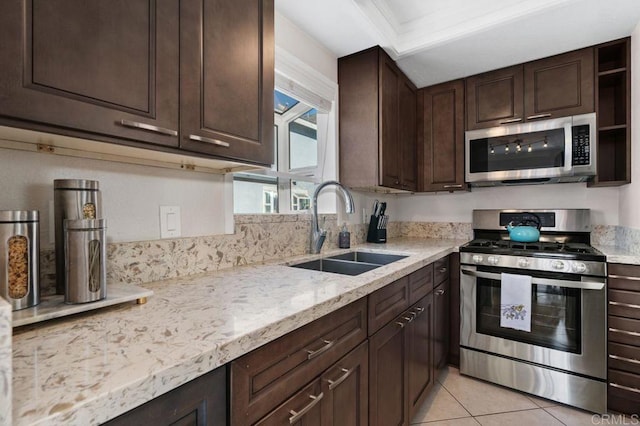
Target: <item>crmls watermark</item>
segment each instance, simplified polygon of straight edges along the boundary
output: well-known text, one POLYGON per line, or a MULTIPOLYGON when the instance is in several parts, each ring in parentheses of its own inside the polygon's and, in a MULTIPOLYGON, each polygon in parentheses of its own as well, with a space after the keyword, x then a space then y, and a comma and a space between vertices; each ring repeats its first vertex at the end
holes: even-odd
POLYGON ((591 421, 593 425, 640 425, 640 416, 637 414, 630 415, 614 414, 596 414, 592 416, 591 421))

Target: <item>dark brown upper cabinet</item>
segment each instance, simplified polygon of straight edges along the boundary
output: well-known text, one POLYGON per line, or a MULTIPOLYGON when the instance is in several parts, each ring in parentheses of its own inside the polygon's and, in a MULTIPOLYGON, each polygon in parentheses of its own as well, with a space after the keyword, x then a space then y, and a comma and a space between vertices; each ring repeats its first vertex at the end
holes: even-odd
POLYGON ((463 190, 467 188, 464 182, 464 80, 458 80, 425 88, 418 91, 418 107, 419 115, 417 124, 418 134, 417 140, 418 152, 418 190, 422 192, 431 191, 450 191, 463 190))
POLYGON ((595 111, 594 98, 594 71, 593 48, 587 48, 559 55, 466 78, 467 114, 467 130, 491 127, 535 120, 587 113, 595 111))
POLYGON ((338 81, 340 88, 339 108, 340 120, 340 181, 350 187, 370 189, 380 187, 409 191, 416 190, 416 88, 391 59, 379 46, 338 59, 338 81))
POLYGON ((180 126, 181 136, 180 147, 186 150, 269 165, 273 159, 273 134, 274 40, 273 36, 274 20, 273 0, 188 0, 180 2, 180 57, 180 101, 181 105, 180 126))
POLYGON ((467 130, 491 127, 522 121, 524 104, 523 99, 523 75, 522 64, 469 77, 466 80, 467 112, 467 130))
POLYGON ((2 66, 0 73, 0 124, 177 153, 195 152, 203 155, 269 165, 272 157, 264 153, 273 147, 273 0, 254 1, 212 0, 120 0, 108 2, 97 0, 10 0, 3 2, 0 18, 0 59, 2 66), (192 142, 192 136, 212 139, 205 142, 192 142))

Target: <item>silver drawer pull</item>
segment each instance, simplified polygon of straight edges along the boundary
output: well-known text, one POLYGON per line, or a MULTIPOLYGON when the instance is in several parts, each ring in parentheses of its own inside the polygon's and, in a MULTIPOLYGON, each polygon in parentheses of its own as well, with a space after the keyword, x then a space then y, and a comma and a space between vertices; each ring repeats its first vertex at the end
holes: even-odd
POLYGON ((628 362, 636 364, 640 364, 640 360, 628 358, 610 354, 609 357, 609 358, 626 362, 628 362))
POLYGON ((309 404, 297 412, 293 410, 289 410, 289 412, 292 416, 289 418, 290 424, 295 424, 299 420, 306 414, 317 404, 321 401, 324 396, 322 392, 318 396, 310 395, 308 396, 313 400, 309 404))
POLYGON ((608 275, 608 278, 620 279, 627 280, 636 281, 640 281, 640 277, 625 276, 617 275, 608 275))
POLYGON ((230 144, 226 142, 211 138, 204 137, 192 134, 189 137, 190 140, 202 142, 212 144, 217 146, 226 147, 230 147, 230 144))
POLYGON ((612 332, 624 334, 633 336, 638 337, 640 337, 640 333, 638 332, 629 331, 612 328, 609 328, 609 331, 612 332))
POLYGON ((354 369, 349 369, 341 368, 341 370, 344 374, 334 381, 330 380, 326 380, 329 384, 329 390, 332 390, 338 386, 343 382, 353 373, 354 369))
POLYGON ((394 323, 400 326, 400 328, 404 328, 405 324, 405 323, 398 321, 397 321, 394 323))
POLYGON ((324 346, 319 349, 315 351, 313 351, 307 350, 308 356, 307 355, 308 360, 310 360, 320 355, 332 347, 336 342, 335 340, 331 341, 325 340, 322 341, 326 344, 324 346))
POLYGON ((444 294, 445 292, 445 290, 443 289, 438 289, 440 290, 436 290, 435 294, 439 296, 444 294))
POLYGON ((516 118, 510 119, 500 122, 500 124, 508 124, 522 121, 522 120, 521 116, 520 118, 516 118))
POLYGON ((425 309, 426 308, 419 307, 414 308, 419 312, 417 313, 422 313, 425 309))
POLYGON ((439 269, 439 273, 443 273, 447 272, 447 268, 445 267, 439 269))
POLYGON ((448 185, 443 185, 443 188, 447 189, 452 188, 461 188, 464 186, 461 184, 446 184, 448 185))
POLYGON ((527 117, 527 120, 532 120, 544 118, 551 117, 551 114, 549 113, 544 113, 546 114, 542 114, 532 115, 527 117))
POLYGON ((406 320, 408 323, 412 321, 414 321, 412 320, 416 317, 403 317, 402 319, 406 320))
POLYGON ((126 127, 134 128, 153 132, 165 135, 172 136, 178 136, 178 131, 170 129, 157 126, 139 122, 137 122, 123 119, 116 123, 118 123, 123 126, 126 127))
POLYGON ((609 305, 622 307, 627 308, 640 309, 640 305, 630 304, 612 301, 609 301, 609 305))
POLYGON ((634 388, 616 384, 617 383, 609 383, 610 386, 628 391, 634 392, 640 394, 640 389, 634 388))

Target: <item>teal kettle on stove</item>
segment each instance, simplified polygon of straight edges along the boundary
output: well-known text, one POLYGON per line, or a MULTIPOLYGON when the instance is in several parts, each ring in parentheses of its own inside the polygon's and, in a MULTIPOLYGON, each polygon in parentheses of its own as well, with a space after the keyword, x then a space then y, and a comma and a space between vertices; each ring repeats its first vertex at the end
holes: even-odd
POLYGON ((508 224, 506 228, 509 233, 509 237, 511 241, 527 243, 536 242, 539 240, 541 223, 539 218, 535 215, 531 213, 531 219, 526 219, 516 224, 513 221, 508 224))

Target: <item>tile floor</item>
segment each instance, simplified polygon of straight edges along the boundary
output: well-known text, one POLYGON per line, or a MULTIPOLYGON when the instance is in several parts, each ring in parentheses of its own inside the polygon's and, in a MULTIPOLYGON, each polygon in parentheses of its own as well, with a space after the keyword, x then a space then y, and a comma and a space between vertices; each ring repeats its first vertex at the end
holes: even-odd
POLYGON ((459 370, 453 367, 441 372, 434 389, 412 421, 411 425, 448 426, 456 426, 541 425, 566 425, 571 426, 603 424, 599 418, 594 419, 592 413, 570 407, 551 401, 532 396, 465 376, 460 375, 459 370))

